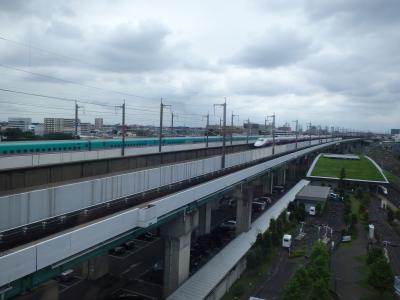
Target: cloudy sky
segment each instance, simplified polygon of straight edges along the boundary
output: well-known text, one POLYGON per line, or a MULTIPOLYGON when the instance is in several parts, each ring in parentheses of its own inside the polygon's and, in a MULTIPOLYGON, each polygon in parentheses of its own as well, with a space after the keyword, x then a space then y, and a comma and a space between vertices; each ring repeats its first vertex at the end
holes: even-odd
MULTIPOLYGON (((298 119, 303 124, 309 123, 365 130, 386 131, 390 128, 400 127, 400 0, 340 0, 330 1, 308 0, 279 1, 243 0, 229 1, 141 0, 45 1, 1 0, 0 5, 0 90, 0 121, 10 116, 32 117, 34 121, 43 121, 43 116, 73 117, 73 99, 79 100, 81 120, 93 122, 93 117, 103 117, 106 123, 120 122, 121 114, 116 107, 126 100, 128 124, 157 124, 160 98, 167 104, 171 103, 177 125, 204 125, 203 115, 210 113, 212 122, 219 122, 220 109, 213 110, 213 104, 227 100, 228 114, 239 114, 239 122, 246 120, 263 123, 265 116, 276 112, 278 125, 298 119), (14 91, 60 98, 64 100, 12 93, 3 90, 14 91)), ((167 123, 171 114, 168 110, 165 117, 167 123)))

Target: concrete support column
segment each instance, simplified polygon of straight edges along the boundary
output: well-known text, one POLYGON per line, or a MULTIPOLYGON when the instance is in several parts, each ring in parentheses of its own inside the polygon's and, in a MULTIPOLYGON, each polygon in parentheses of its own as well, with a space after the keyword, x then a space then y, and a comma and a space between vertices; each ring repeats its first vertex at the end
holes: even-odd
POLYGON ((199 219, 199 215, 198 211, 194 211, 169 222, 161 227, 161 234, 164 238, 165 244, 164 269, 164 280, 163 287, 164 297, 166 297, 179 287, 189 276, 190 256, 191 233, 198 225, 199 219))
POLYGON ((28 293, 24 295, 18 296, 12 299, 19 300, 37 299, 44 300, 58 300, 59 298, 59 291, 58 282, 54 280, 49 280, 28 293))
POLYGON ((213 203, 209 202, 200 207, 199 210, 199 218, 198 235, 200 236, 208 234, 211 232, 211 220, 212 208, 212 204, 213 203))
POLYGON ((109 271, 109 263, 108 256, 107 254, 103 254, 96 257, 92 258, 87 261, 83 262, 81 266, 81 276, 90 280, 97 280, 97 279, 102 277, 108 273, 109 271))
POLYGON ((288 171, 288 175, 287 173, 289 180, 296 180, 297 176, 297 163, 295 162, 293 162, 289 164, 288 171))
POLYGON ((270 193, 272 192, 271 187, 271 182, 270 184, 271 178, 271 172, 269 172, 263 177, 262 188, 262 193, 265 194, 270 193))
POLYGON ((286 183, 286 167, 280 167, 282 168, 278 169, 277 176, 277 185, 285 185, 286 183))
POLYGON ((242 232, 246 232, 250 229, 251 225, 252 200, 253 198, 253 187, 250 185, 243 185, 236 189, 234 193, 234 198, 235 196, 237 202, 236 223, 236 236, 240 235, 242 232))
POLYGON ((270 179, 269 185, 270 193, 272 194, 274 183, 274 173, 272 170, 270 173, 270 177, 269 181, 270 179))

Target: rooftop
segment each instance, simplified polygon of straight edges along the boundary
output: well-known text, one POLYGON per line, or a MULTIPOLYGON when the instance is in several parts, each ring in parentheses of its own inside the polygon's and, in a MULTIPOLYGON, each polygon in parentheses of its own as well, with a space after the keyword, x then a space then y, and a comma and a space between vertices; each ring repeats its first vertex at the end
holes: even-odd
POLYGON ((358 159, 338 159, 335 155, 334 157, 324 154, 318 156, 314 161, 307 175, 309 177, 332 179, 338 180, 341 175, 341 170, 345 169, 345 180, 354 181, 376 182, 383 183, 387 183, 387 180, 381 168, 370 158, 368 156, 360 155, 358 159))
POLYGON ((306 185, 308 186, 304 186, 296 195, 296 198, 312 198, 310 199, 317 198, 322 198, 326 199, 328 196, 330 192, 330 188, 328 187, 318 186, 306 185))

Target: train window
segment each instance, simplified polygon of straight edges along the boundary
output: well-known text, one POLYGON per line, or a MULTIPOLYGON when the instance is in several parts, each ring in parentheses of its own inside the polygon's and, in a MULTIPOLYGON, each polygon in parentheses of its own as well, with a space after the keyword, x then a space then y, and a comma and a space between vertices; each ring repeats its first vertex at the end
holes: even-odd
POLYGON ((5 150, 3 150, 3 154, 7 154, 7 151, 5 150))
POLYGON ((34 149, 30 149, 30 152, 34 152, 34 149))
POLYGON ((26 153, 27 153, 27 149, 24 149, 23 152, 26 153))
POLYGON ((19 153, 22 151, 18 149, 16 152, 19 153))
POLYGON ((10 150, 10 153, 13 154, 14 152, 14 150, 10 150))
POLYGON ((62 149, 63 148, 59 147, 58 150, 61 151, 62 149))
POLYGON ((68 150, 72 150, 72 148, 70 147, 68 147, 68 150))
POLYGON ((41 149, 42 152, 46 152, 46 150, 45 149, 41 149))

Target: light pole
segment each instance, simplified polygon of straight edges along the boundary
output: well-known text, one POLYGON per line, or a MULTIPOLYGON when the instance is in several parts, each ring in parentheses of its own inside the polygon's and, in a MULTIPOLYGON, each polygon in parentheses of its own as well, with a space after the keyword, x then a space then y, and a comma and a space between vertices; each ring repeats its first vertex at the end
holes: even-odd
POLYGON ((310 143, 309 143, 311 147, 311 125, 312 126, 311 122, 306 125, 308 125, 309 133, 309 141, 310 143))
POLYGON ((224 169, 225 167, 226 146, 226 98, 223 100, 225 100, 224 103, 220 104, 214 104, 214 108, 215 110, 215 106, 222 106, 223 108, 223 129, 222 127, 223 135, 223 143, 222 150, 221 165, 221 169, 224 169))

